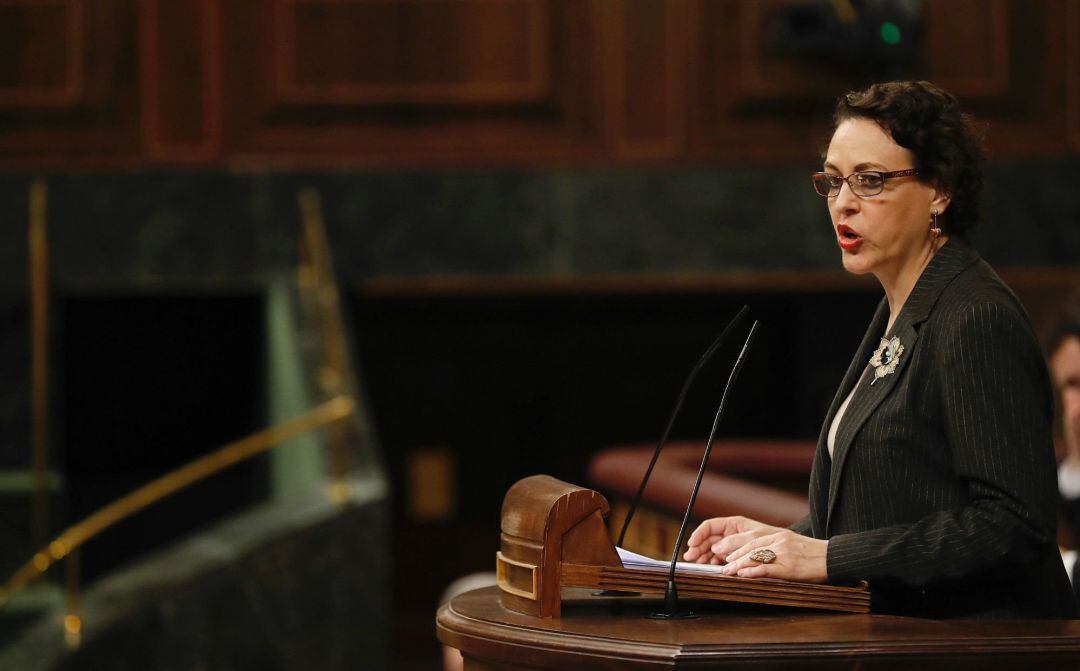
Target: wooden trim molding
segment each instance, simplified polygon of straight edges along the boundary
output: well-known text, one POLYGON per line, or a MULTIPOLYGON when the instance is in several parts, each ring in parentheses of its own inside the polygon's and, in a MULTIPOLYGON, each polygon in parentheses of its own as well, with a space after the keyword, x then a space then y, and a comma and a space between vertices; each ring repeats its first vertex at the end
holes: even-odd
POLYGON ((0 108, 66 108, 75 106, 81 101, 85 91, 85 82, 83 66, 85 35, 86 30, 85 23, 84 0, 0 0, 0 9, 11 7, 36 8, 58 8, 64 11, 65 78, 60 85, 32 85, 0 86, 0 108))
POLYGON ((1070 146, 1072 150, 1080 152, 1080 0, 1067 0, 1065 7, 1065 19, 1064 24, 1066 32, 1065 39, 1066 65, 1066 115, 1068 127, 1067 132, 1070 146))
MULTIPOLYGON (((958 61, 962 62, 961 57, 948 47, 953 43, 949 35, 957 30, 956 16, 964 16, 979 24, 965 27, 982 35, 981 42, 985 49, 987 60, 987 70, 980 72, 968 70, 958 74, 940 73, 934 75, 934 81, 960 98, 997 97, 1008 95, 1011 83, 1009 70, 1012 48, 1009 28, 1010 20, 1010 8, 1007 0, 974 0, 968 12, 958 12, 955 6, 947 6, 941 3, 929 3, 925 5, 927 29, 926 44, 931 45, 941 45, 946 53, 940 56, 941 60, 958 61), (944 21, 936 22, 934 18, 951 20, 946 26, 944 21)), ((941 61, 930 64, 941 66, 941 61)))
POLYGON ((141 135, 145 154, 153 159, 169 161, 201 161, 214 158, 219 154, 221 142, 221 27, 220 4, 219 0, 167 0, 169 12, 167 17, 163 15, 162 0, 142 0, 140 5, 139 24, 141 135), (186 111, 199 119, 195 137, 188 136, 176 127, 175 118, 176 111, 186 111), (198 47, 177 54, 176 38, 164 45, 163 34, 166 30, 190 39, 198 47), (198 62, 194 71, 177 72, 168 64, 194 57, 198 62), (175 20, 179 9, 186 25, 178 27, 175 20))
POLYGON ((276 102, 295 105, 446 104, 540 103, 548 96, 551 86, 550 60, 551 28, 550 5, 541 0, 378 0, 278 0, 273 9, 274 40, 276 44, 273 78, 276 102), (520 6, 526 14, 528 27, 523 52, 527 54, 528 76, 521 81, 506 80, 437 82, 433 81, 376 83, 372 82, 343 81, 321 84, 301 82, 298 70, 298 32, 297 13, 303 9, 315 7, 373 7, 379 5, 396 8, 413 7, 440 7, 460 11, 470 4, 474 10, 485 6, 502 8, 520 6))
POLYGON ((691 30, 688 0, 614 0, 601 6, 604 17, 601 26, 607 84, 605 100, 608 141, 615 154, 625 158, 675 158, 685 147, 688 98, 686 88, 687 52, 686 47, 691 30), (660 131, 652 134, 644 134, 630 130, 630 119, 635 116, 645 116, 656 107, 660 107, 662 120, 660 131), (661 43, 659 48, 643 39, 628 39, 628 32, 635 27, 659 32, 661 43), (654 23, 643 18, 661 14, 662 30, 657 30, 654 23), (631 69, 630 60, 634 60, 638 70, 631 69), (643 91, 633 90, 643 86, 643 91))

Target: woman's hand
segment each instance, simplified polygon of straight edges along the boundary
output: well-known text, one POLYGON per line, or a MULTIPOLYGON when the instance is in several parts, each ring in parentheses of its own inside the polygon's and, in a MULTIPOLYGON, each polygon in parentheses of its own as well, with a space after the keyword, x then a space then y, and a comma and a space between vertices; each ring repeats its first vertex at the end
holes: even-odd
POLYGON ((754 578, 767 577, 808 582, 825 582, 828 578, 826 561, 828 541, 803 536, 787 529, 772 526, 743 517, 726 517, 707 520, 695 530, 688 541, 689 549, 684 555, 685 560, 699 563, 726 564, 722 571, 726 575, 754 578), (775 560, 767 564, 751 559, 750 555, 757 549, 768 549, 775 553, 775 560))
POLYGON ((775 527, 741 516, 711 518, 702 523, 691 535, 688 541, 689 550, 683 555, 686 561, 699 563, 722 564, 727 556, 753 539, 783 531, 781 527, 775 527))
POLYGON ((722 570, 722 574, 751 578, 769 577, 806 582, 824 582, 828 579, 827 564, 828 541, 803 536, 787 529, 782 529, 775 533, 764 535, 754 539, 726 556, 726 564, 722 570), (775 555, 775 559, 767 564, 752 558, 755 550, 770 549, 775 555))

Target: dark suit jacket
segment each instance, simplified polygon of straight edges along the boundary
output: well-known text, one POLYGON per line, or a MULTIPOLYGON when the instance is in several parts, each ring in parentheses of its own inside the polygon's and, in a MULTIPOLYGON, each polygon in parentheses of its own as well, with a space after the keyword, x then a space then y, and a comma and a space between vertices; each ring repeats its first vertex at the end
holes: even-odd
MULTIPOLYGON (((1063 520, 1070 530, 1074 542, 1080 542, 1080 498, 1063 498, 1061 508, 1063 520)), ((1080 556, 1074 561, 1072 576, 1073 574, 1073 593, 1079 603, 1080 601, 1080 568, 1080 556)))
POLYGON ((875 381, 867 363, 884 335, 889 306, 883 299, 832 403, 820 435, 811 475, 809 516, 792 528, 809 536, 830 539, 826 564, 831 581, 868 580, 871 586, 873 611, 929 617, 1072 617, 1075 609, 1068 581, 1055 541, 1057 491, 1051 433, 1052 400, 1045 364, 1023 307, 990 267, 962 242, 952 239, 938 251, 917 282, 888 336, 898 336, 904 348, 893 373, 875 381), (833 457, 828 452, 825 439, 836 411, 855 384, 859 384, 838 428, 833 457))

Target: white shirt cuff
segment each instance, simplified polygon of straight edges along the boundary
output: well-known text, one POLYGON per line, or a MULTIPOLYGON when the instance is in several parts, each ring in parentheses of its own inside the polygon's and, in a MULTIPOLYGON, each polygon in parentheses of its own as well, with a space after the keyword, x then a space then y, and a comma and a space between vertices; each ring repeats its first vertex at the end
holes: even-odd
POLYGON ((1065 550, 1061 552, 1062 558, 1070 583, 1074 583, 1074 568, 1078 554, 1076 550, 1065 550))

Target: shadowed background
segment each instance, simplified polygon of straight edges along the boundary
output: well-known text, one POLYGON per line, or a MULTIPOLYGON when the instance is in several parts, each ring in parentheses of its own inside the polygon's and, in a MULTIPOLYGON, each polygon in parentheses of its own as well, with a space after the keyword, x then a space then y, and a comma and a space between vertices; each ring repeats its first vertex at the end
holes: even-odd
MULTIPOLYGON (((187 632, 200 632, 176 668, 358 668, 361 654, 375 667, 429 669, 439 660, 432 622, 440 591, 456 576, 493 567, 501 496, 517 478, 541 472, 584 485, 589 458, 608 445, 655 441, 685 374, 712 337, 744 302, 763 326, 721 430, 726 437, 816 438, 824 411, 881 293, 875 282, 844 275, 823 201, 810 188, 838 93, 876 80, 925 77, 951 91, 986 125, 990 152, 985 219, 973 242, 1018 293, 1039 327, 1080 280, 1080 3, 1075 0, 847 0, 228 0, 0 0, 0 433, 0 566, 5 578, 36 551, 26 478, 31 459, 29 191, 36 178, 47 184, 50 308, 49 468, 56 476, 48 525, 53 534, 143 482, 273 421, 274 398, 290 390, 274 372, 273 288, 296 269, 301 188, 318 192, 367 414, 380 439, 368 445, 389 488, 370 511, 282 536, 273 562, 236 563, 232 577, 192 578, 208 596, 197 609, 162 615, 159 648, 127 646, 124 625, 95 638, 88 615, 84 646, 66 664, 167 659, 187 632), (355 648, 338 641, 339 656, 304 657, 326 632, 369 632, 355 648), (227 601, 239 604, 227 631, 212 615, 227 601), (297 588, 265 604, 252 595, 294 582, 297 588), (342 575, 342 590, 318 580, 342 575)), ((235 516, 280 496, 272 460, 259 457, 125 522, 82 551, 86 587, 149 562, 183 563, 197 534, 230 534, 235 516)), ((727 372, 718 363, 699 383, 674 436, 704 437, 727 372)), ((48 640, 19 642, 16 624, 35 621, 10 610, 5 644, 48 646, 48 640)), ((155 610, 168 601, 152 591, 142 598, 155 610)))

